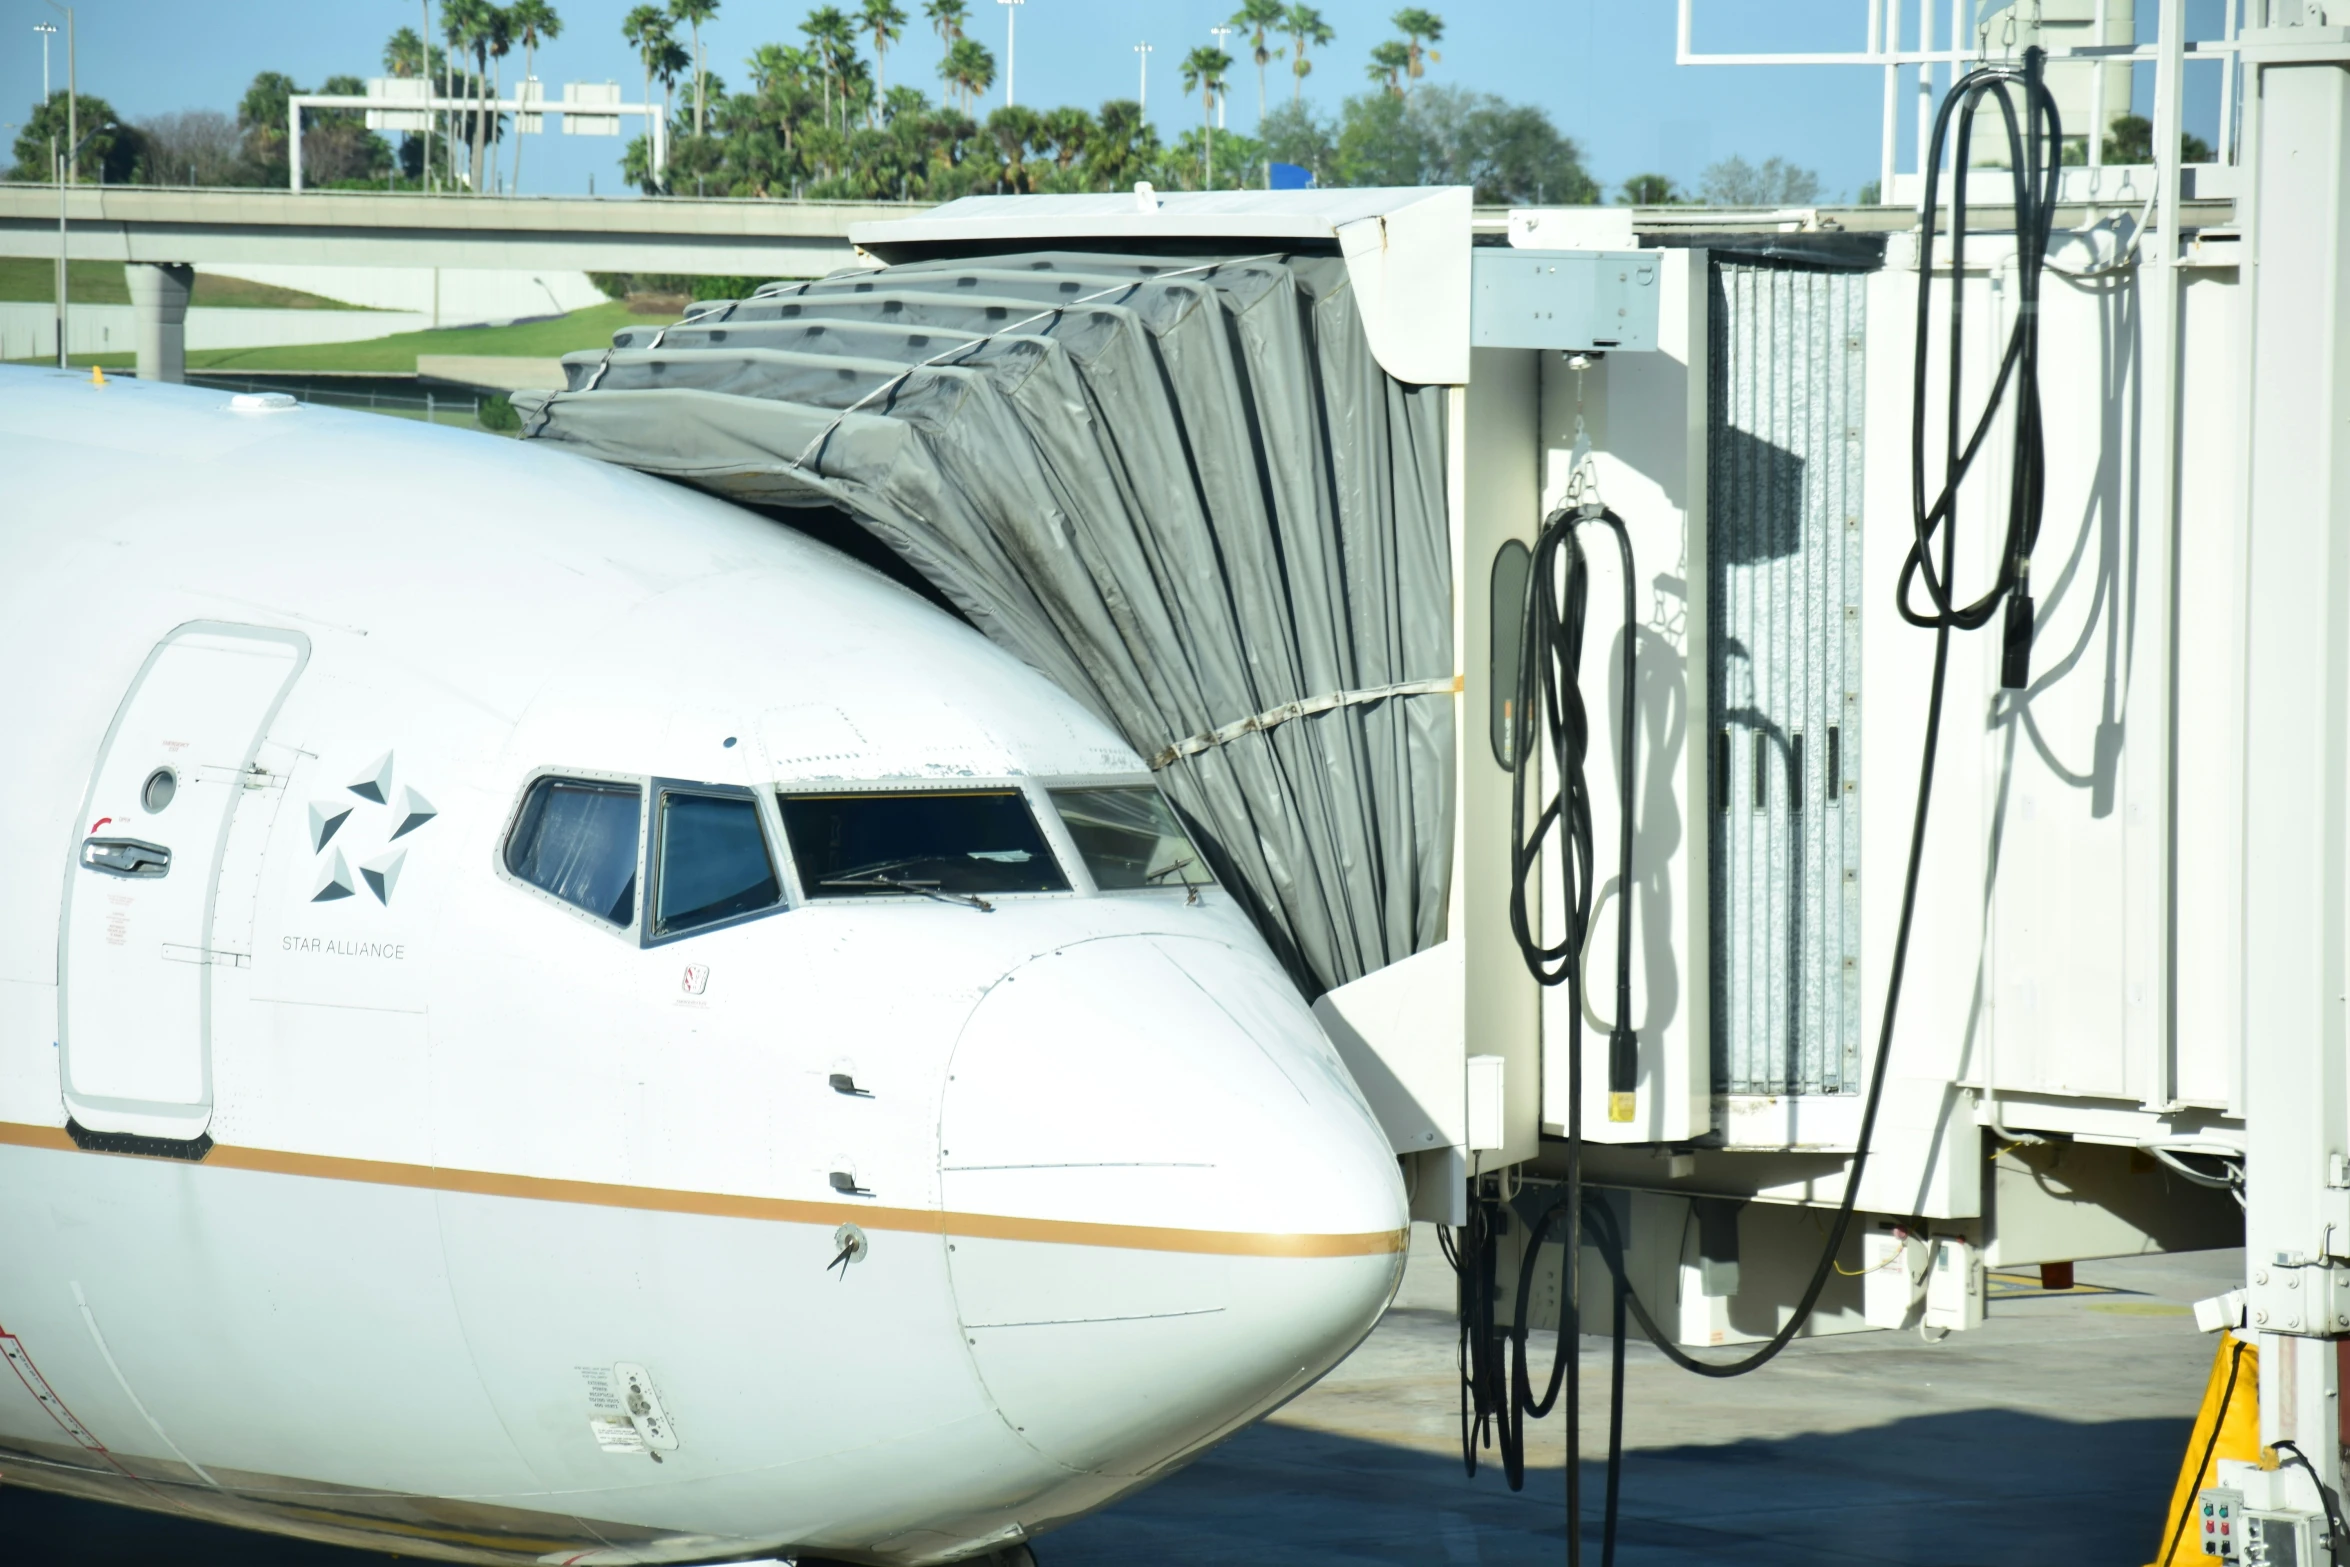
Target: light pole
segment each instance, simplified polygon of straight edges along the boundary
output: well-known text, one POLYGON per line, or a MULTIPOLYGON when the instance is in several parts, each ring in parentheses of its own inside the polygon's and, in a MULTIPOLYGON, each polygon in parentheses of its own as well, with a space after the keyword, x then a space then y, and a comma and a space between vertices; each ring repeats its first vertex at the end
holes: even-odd
POLYGON ((1007 8, 1006 97, 1006 108, 1015 105, 1016 44, 1016 25, 1017 9, 1025 0, 998 0, 999 4, 1007 8))
MULTIPOLYGON (((60 4, 55 0, 45 0, 53 8, 65 15, 68 46, 68 117, 67 140, 75 147, 77 155, 83 140, 78 134, 78 90, 77 86, 74 11, 72 7, 60 4)), ((73 182, 79 183, 72 159, 68 158, 67 175, 73 182)), ((44 36, 45 86, 46 74, 47 36, 44 36)), ((50 26, 48 31, 54 33, 54 27, 50 26)))
POLYGON ((42 101, 45 105, 51 94, 50 55, 50 40, 58 30, 54 23, 38 22, 33 25, 33 30, 42 36, 43 84, 42 101))
POLYGON ((58 227, 58 254, 56 266, 55 312, 58 368, 69 368, 67 344, 68 312, 68 222, 66 173, 88 140, 113 127, 101 124, 86 136, 75 141, 56 165, 57 185, 59 196, 58 227))
MULTIPOLYGON (((1225 111, 1227 94, 1220 82, 1217 88, 1217 103, 1216 124, 1219 129, 1226 128, 1225 111)), ((1225 38, 1237 30, 1229 25, 1218 25, 1210 28, 1211 34, 1217 37, 1217 48, 1219 53, 1224 52, 1225 38)))
POLYGON ((1153 46, 1146 42, 1141 42, 1134 46, 1139 62, 1139 71, 1138 102, 1143 118, 1147 124, 1147 66, 1149 54, 1153 52, 1153 46))

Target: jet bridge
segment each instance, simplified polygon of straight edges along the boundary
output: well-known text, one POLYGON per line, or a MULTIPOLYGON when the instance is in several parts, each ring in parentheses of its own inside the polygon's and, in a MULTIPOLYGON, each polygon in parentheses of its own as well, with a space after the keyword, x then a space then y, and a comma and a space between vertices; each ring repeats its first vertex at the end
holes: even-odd
MULTIPOLYGON (((1612 1217, 1617 1260, 1679 1345, 1740 1345, 1780 1334, 1978 1324, 1991 1270, 2253 1240, 2246 1288, 2207 1315, 2266 1343, 2264 1439, 2295 1438, 2338 1489, 2334 1357, 2290 1346, 2350 1334, 2350 1090, 2341 1015, 2350 676, 2342 636, 2349 349, 2340 283, 2350 171, 2350 31, 2293 25, 2232 39, 2248 116, 2235 198, 2188 202, 2065 184, 2036 289, 2044 497, 2021 686, 2000 635, 1953 639, 1913 929, 1865 1175, 1851 1194, 1900 923, 1936 639, 1894 609, 1914 533, 1910 464, 1922 437, 1941 460, 1947 354, 1973 400, 1999 379, 2031 247, 1981 213, 1961 261, 1923 247, 1913 211, 1656 217, 1531 210, 1481 227, 1463 190, 979 198, 853 232, 869 264, 813 283, 777 284, 567 360, 568 390, 523 400, 528 435, 712 489, 833 538, 930 594, 1093 704, 1154 764, 1223 878, 1246 898, 1378 1110, 1425 1218, 1449 1225, 1561 1174, 1571 1146, 1612 1217), (1535 982, 1509 915, 1527 801, 1559 787, 1551 753, 1523 754, 1527 606, 1543 522, 1589 506, 1622 519, 1632 580, 1605 547, 1576 553, 1594 615, 1574 676, 1588 703, 1590 841, 1612 846, 1627 806, 1612 760, 1635 748, 1630 879, 1601 854, 1577 995, 1535 982), (1828 1210, 1856 1209, 1824 1288, 1802 1307, 1828 1210), (1920 287, 1936 322, 1959 321, 1918 373, 1920 287), (1611 1015, 1621 949, 1630 1010, 1611 1015), (1613 698, 1632 660, 1631 724, 1613 698)), ((1996 572, 1998 486, 1969 480, 1953 514, 1970 582, 1996 572)), ((1554 856, 1531 870, 1530 938, 1555 942, 1568 921, 1554 856)), ((1985 439, 1978 472, 2004 473, 2019 455, 2003 426, 1985 439)))

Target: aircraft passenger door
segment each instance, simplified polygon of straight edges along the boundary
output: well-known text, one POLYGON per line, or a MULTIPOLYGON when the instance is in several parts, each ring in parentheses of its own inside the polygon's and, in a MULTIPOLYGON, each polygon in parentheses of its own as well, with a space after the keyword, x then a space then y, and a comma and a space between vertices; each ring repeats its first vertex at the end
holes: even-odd
POLYGON ((60 951, 60 1050, 64 1097, 73 1120, 87 1130, 186 1141, 201 1136, 210 1118, 209 1001, 216 963, 249 963, 250 954, 214 950, 213 927, 221 862, 238 802, 248 788, 270 783, 253 769, 269 724, 308 657, 309 641, 298 632, 214 622, 192 622, 175 629, 153 650, 121 704, 99 754, 67 877, 60 951))

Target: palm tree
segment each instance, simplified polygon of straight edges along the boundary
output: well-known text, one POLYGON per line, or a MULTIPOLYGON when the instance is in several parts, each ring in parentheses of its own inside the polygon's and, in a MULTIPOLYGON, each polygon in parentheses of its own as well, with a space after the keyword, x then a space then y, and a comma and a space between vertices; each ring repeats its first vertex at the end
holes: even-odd
POLYGON ((404 78, 425 75, 425 53, 423 45, 415 30, 403 27, 394 33, 385 45, 382 58, 384 68, 391 76, 404 78))
MULTIPOLYGON (((826 86, 826 121, 832 123, 831 88, 840 60, 853 49, 852 23, 836 6, 825 6, 809 13, 800 24, 800 29, 807 37, 821 60, 826 86)), ((843 97, 845 108, 845 83, 843 97)))
POLYGON ((692 61, 695 86, 695 135, 697 140, 706 134, 706 73, 703 67, 703 54, 699 39, 699 26, 713 18, 719 9, 719 0, 669 0, 668 12, 671 20, 688 24, 691 33, 692 61))
MULTIPOLYGON (((483 0, 444 0, 441 10, 442 25, 450 59, 471 53, 475 36, 484 23, 483 14, 488 8, 483 0)), ((455 183, 455 151, 451 149, 451 180, 455 183)), ((467 83, 468 96, 474 96, 474 85, 467 83)), ((471 135, 468 126, 464 138, 470 143, 471 135)), ((478 178, 473 186, 478 190, 478 178)))
POLYGON ((1390 23, 1405 35, 1409 58, 1406 72, 1407 82, 1416 82, 1424 73, 1424 61, 1441 61, 1441 55, 1433 49, 1423 45, 1423 38, 1430 45, 1441 39, 1445 22, 1440 16, 1426 9, 1408 8, 1395 13, 1390 23))
POLYGON ((991 88, 995 74, 995 63, 991 52, 975 40, 958 35, 949 46, 938 72, 951 91, 959 95, 967 112, 972 102, 991 88))
POLYGON ((510 52, 514 42, 512 13, 493 5, 489 6, 490 24, 486 45, 490 74, 487 85, 486 122, 482 135, 482 148, 489 165, 485 172, 489 184, 495 184, 494 140, 502 118, 495 109, 489 107, 501 99, 502 61, 510 52))
POLYGON ((1302 4, 1292 4, 1285 13, 1281 27, 1293 43, 1293 104, 1302 102, 1302 82, 1313 69, 1308 54, 1309 47, 1327 47, 1334 39, 1334 30, 1326 23, 1318 9, 1302 4))
POLYGON ((1081 108, 1065 107, 1041 115, 1041 139, 1052 146, 1055 166, 1065 172, 1085 154, 1093 138, 1095 127, 1093 116, 1081 108))
POLYGON ((1271 34, 1280 29, 1287 15, 1282 0, 1242 0, 1241 8, 1229 19, 1231 25, 1249 35, 1259 79, 1259 124, 1263 121, 1265 110, 1265 69, 1275 54, 1269 43, 1271 34))
MULTIPOLYGON (((550 41, 560 35, 562 22, 549 0, 513 0, 506 10, 509 26, 525 51, 525 83, 534 75, 535 49, 541 42, 550 41)), ((513 190, 518 191, 523 142, 518 120, 511 184, 513 190)))
MULTIPOLYGON (((663 124, 668 127, 674 120, 673 100, 677 83, 692 68, 693 60, 686 48, 665 34, 659 51, 652 62, 654 76, 660 81, 663 91, 663 124)), ((665 172, 671 150, 666 136, 663 145, 663 163, 665 172)))
POLYGON ((1209 46, 1194 48, 1186 57, 1180 67, 1185 92, 1200 90, 1203 95, 1203 123, 1206 139, 1203 160, 1203 189, 1209 188, 1213 178, 1213 112, 1217 96, 1226 88, 1225 76, 1234 61, 1227 53, 1209 46))
POLYGON ((1389 40, 1373 48, 1366 74, 1371 81, 1382 84, 1392 95, 1403 96, 1402 79, 1411 66, 1411 51, 1403 41, 1389 40))
MULTIPOLYGON (((650 4, 639 4, 625 16, 622 25, 623 39, 637 49, 644 71, 644 100, 649 104, 657 63, 672 45, 669 30, 669 20, 659 8, 650 4)), ((648 125, 647 154, 649 159, 655 140, 648 125)), ((659 168, 651 170, 653 179, 658 180, 659 168)))
MULTIPOLYGON (((553 40, 561 34, 562 22, 549 0, 513 0, 507 9, 509 24, 525 50, 525 82, 534 72, 535 49, 541 42, 553 40)), ((518 192, 523 140, 518 123, 511 187, 518 192)))
POLYGON ((925 0, 924 13, 941 39, 942 46, 950 49, 953 43, 964 36, 964 28, 968 18, 968 0, 925 0))
POLYGON ((872 35, 876 59, 876 103, 886 97, 886 54, 889 46, 900 37, 907 22, 906 14, 891 0, 864 0, 860 18, 863 29, 872 35))

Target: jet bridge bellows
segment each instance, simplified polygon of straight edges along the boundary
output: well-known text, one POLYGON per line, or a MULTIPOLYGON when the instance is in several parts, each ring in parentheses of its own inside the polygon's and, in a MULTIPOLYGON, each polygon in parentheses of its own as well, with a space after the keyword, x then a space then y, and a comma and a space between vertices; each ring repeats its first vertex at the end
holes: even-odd
POLYGON ((977 626, 1103 715, 1151 765, 1304 988, 1318 994, 1429 947, 1442 937, 1453 843, 1453 591, 1444 484, 1444 386, 1401 382, 1374 357, 1344 259, 1286 249, 1225 259, 1042 250, 908 264, 765 288, 667 327, 619 332, 611 350, 569 356, 566 391, 524 399, 525 434, 770 509, 844 509, 977 626))

